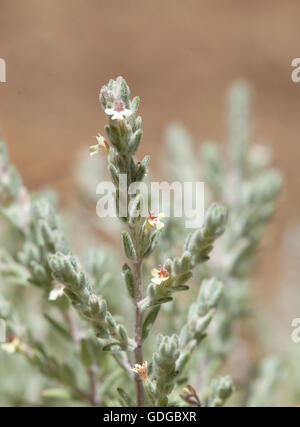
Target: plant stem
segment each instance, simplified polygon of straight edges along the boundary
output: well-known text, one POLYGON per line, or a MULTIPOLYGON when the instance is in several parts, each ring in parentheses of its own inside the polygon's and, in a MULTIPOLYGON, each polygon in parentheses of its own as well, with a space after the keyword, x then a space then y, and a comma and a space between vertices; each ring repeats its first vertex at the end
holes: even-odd
MULTIPOLYGON (((135 335, 136 347, 134 351, 136 363, 142 365, 143 361, 142 346, 142 311, 139 304, 142 299, 142 287, 141 272, 142 260, 138 260, 134 265, 136 283, 135 302, 135 335)), ((137 403, 138 407, 144 406, 144 390, 141 378, 135 375, 137 403)))
POLYGON ((97 396, 97 389, 96 384, 97 386, 97 380, 96 375, 97 369, 96 365, 92 365, 87 368, 87 372, 90 380, 90 390, 89 399, 91 406, 95 407, 100 405, 100 402, 97 396))
MULTIPOLYGON (((86 368, 86 372, 89 378, 90 384, 90 392, 88 393, 82 391, 78 389, 74 390, 77 394, 85 398, 89 402, 91 406, 100 406, 101 403, 97 396, 97 365, 93 365, 86 368)), ((68 325, 75 343, 79 349, 80 343, 83 336, 82 332, 78 328, 78 326, 75 321, 71 313, 68 311, 64 313, 64 316, 68 325)))
POLYGON ((77 347, 79 347, 82 338, 82 334, 78 328, 77 324, 74 319, 70 311, 69 311, 62 312, 68 326, 74 341, 77 347))

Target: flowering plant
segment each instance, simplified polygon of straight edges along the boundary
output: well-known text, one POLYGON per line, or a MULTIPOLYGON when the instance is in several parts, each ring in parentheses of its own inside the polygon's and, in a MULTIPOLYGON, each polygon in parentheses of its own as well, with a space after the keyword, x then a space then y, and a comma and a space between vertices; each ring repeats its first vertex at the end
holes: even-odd
MULTIPOLYGON (((121 76, 101 88, 100 103, 107 117, 106 136, 96 135, 97 144, 90 147, 90 154, 105 159, 112 181, 116 188, 116 210, 121 226, 121 243, 126 260, 119 274, 115 265, 117 257, 111 265, 105 250, 89 250, 83 263, 71 251, 50 194, 29 195, 18 173, 10 163, 4 143, 0 146, 0 192, 1 214, 10 224, 8 231, 19 243, 1 249, 0 268, 5 286, 11 283, 10 290, 2 292, 8 301, 16 299, 14 286, 19 285, 37 301, 41 310, 33 317, 25 303, 12 304, 2 301, 0 315, 8 324, 7 342, 1 345, 4 352, 20 354, 47 379, 40 382, 38 399, 54 404, 62 400, 78 403, 88 403, 93 406, 121 404, 127 406, 222 406, 234 391, 230 376, 219 376, 233 345, 232 324, 246 314, 248 301, 246 280, 263 227, 273 213, 275 200, 280 188, 280 177, 276 171, 269 171, 268 159, 255 157, 253 149, 248 155, 247 87, 241 84, 234 88, 231 101, 230 154, 227 165, 215 144, 206 144, 203 148, 203 178, 210 185, 212 197, 221 201, 221 205, 214 202, 207 208, 202 226, 187 233, 180 222, 151 210, 145 218, 141 213, 141 195, 129 191, 129 185, 147 180, 149 155, 137 162, 136 155, 142 139, 142 120, 138 115, 139 97, 131 99, 129 87, 121 76), (119 181, 125 173, 127 177, 126 198, 120 189, 119 181), (20 316, 28 319, 28 328, 21 328, 17 315, 21 305, 20 316), (119 214, 119 199, 126 199, 126 216, 119 214), (121 273, 127 289, 128 301, 122 293, 121 273), (40 330, 35 323, 35 318, 42 318, 44 323, 40 330), (128 386, 128 379, 135 387, 135 391, 128 386), (133 326, 127 313, 133 314, 133 326), (178 298, 183 291, 187 297, 178 298), (185 237, 184 244, 177 245, 185 237), (156 342, 153 350, 153 336, 156 342)), ((169 130, 168 163, 183 162, 172 171, 182 171, 180 179, 185 180, 183 163, 188 155, 188 141, 181 127, 169 130)), ((275 368, 266 371, 266 392, 274 388, 278 376, 275 368)), ((277 359, 267 359, 272 368, 279 365, 277 359)), ((189 161, 189 172, 194 169, 192 157, 189 161)), ((254 402, 256 390, 254 385, 251 398, 254 402)))

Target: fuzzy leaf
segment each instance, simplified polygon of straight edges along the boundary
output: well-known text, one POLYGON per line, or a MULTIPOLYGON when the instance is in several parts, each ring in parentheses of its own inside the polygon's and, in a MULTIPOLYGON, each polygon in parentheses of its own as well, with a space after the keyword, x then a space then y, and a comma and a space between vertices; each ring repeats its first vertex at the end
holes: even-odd
POLYGON ((136 405, 129 395, 121 388, 117 388, 117 391, 121 397, 125 404, 125 406, 130 407, 135 407, 136 405))
POLYGON ((63 327, 60 323, 55 320, 49 315, 45 313, 44 316, 46 319, 55 330, 64 338, 70 341, 73 341, 71 335, 68 330, 63 327))
POLYGON ((101 349, 104 351, 109 351, 113 352, 126 351, 127 347, 127 346, 120 345, 120 344, 117 340, 116 342, 112 342, 106 345, 101 349))
POLYGON ((135 296, 135 281, 134 276, 130 268, 127 264, 124 264, 122 269, 122 273, 128 290, 128 292, 131 298, 134 298, 135 296))
POLYGON ((123 231, 122 234, 122 239, 123 247, 126 257, 131 260, 134 261, 137 259, 136 251, 135 249, 130 235, 129 232, 125 231, 123 231))
POLYGON ((160 305, 154 307, 148 314, 144 321, 142 328, 142 339, 144 340, 146 339, 154 324, 158 314, 160 310, 160 305))

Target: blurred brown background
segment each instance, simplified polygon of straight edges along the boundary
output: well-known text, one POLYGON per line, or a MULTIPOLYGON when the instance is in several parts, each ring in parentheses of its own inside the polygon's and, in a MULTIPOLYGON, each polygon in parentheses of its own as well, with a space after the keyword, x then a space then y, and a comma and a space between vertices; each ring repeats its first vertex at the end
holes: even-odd
POLYGON ((278 213, 264 246, 263 257, 259 259, 257 280, 262 298, 267 301, 269 293, 277 279, 283 229, 299 220, 300 206, 299 165, 300 105, 300 85, 291 81, 291 60, 300 56, 300 34, 299 29, 300 1, 281 1, 151 0, 116 0, 112 2, 100 0, 0 0, 0 56, 7 62, 7 83, 0 85, 0 118, 4 135, 8 142, 12 158, 21 171, 28 186, 33 189, 46 184, 52 184, 67 197, 72 187, 72 166, 77 149, 92 144, 92 136, 103 129, 105 119, 98 102, 98 90, 109 78, 124 75, 134 93, 142 97, 141 111, 144 125, 144 143, 141 152, 159 153, 161 137, 165 126, 172 120, 179 120, 187 126, 198 144, 205 138, 225 140, 225 95, 229 84, 237 77, 246 77, 255 88, 254 133, 270 143, 274 150, 275 163, 285 174, 285 190, 280 202, 278 213))

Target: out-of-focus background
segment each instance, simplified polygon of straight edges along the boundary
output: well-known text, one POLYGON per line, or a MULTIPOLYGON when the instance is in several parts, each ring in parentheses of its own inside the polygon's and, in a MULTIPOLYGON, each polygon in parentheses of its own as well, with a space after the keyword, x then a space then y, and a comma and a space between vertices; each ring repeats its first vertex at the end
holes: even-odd
MULTIPOLYGON (((73 189, 72 166, 78 150, 93 143, 93 135, 103 129, 105 119, 98 101, 99 88, 111 78, 122 74, 131 86, 133 94, 141 97, 141 112, 143 119, 144 137, 141 154, 151 152, 153 168, 157 165, 163 131, 170 121, 178 120, 188 128, 197 144, 207 138, 218 139, 222 144, 226 137, 226 91, 232 80, 241 77, 246 78, 254 88, 253 140, 266 142, 273 148, 275 165, 283 172, 285 179, 284 190, 278 205, 277 214, 263 242, 256 266, 255 290, 261 306, 271 310, 275 320, 281 317, 280 296, 293 290, 299 277, 288 262, 294 257, 297 265, 297 246, 293 230, 300 218, 299 146, 300 124, 300 85, 291 81, 291 59, 300 56, 300 35, 299 28, 300 4, 297 0, 240 2, 234 1, 165 0, 161 1, 116 0, 112 2, 100 0, 0 0, 0 56, 7 61, 7 82, 0 85, 0 116, 2 131, 8 143, 12 159, 23 175, 26 185, 31 189, 51 184, 60 192, 62 201, 70 199, 73 189), (284 261, 282 253, 285 246, 290 253, 284 261)), ((284 317, 287 338, 291 331, 290 321, 295 317, 300 317, 300 301, 297 312, 291 305, 290 318, 284 317)))

